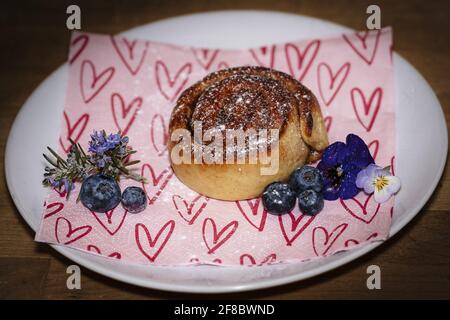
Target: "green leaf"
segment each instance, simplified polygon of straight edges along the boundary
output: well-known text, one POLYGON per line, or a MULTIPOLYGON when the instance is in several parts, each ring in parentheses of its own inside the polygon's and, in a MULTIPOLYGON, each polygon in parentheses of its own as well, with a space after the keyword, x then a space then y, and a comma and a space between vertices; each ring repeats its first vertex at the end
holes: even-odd
POLYGON ((121 166, 117 166, 117 170, 118 169, 122 172, 127 175, 129 174, 129 171, 125 168, 121 166))
POLYGON ((140 162, 140 160, 136 160, 129 162, 124 165, 126 167, 133 165, 134 165, 140 162))
POLYGON ((77 145, 79 149, 83 155, 83 156, 87 157, 87 156, 84 150, 79 143, 77 145))
POLYGON ((67 162, 55 152, 52 148, 48 147, 47 148, 52 154, 56 159, 60 160, 61 163, 66 167, 67 167, 67 162))
POLYGON ((52 160, 45 154, 43 154, 43 157, 52 165, 57 168, 59 168, 59 166, 52 161, 54 160, 52 160))
POLYGON ((70 138, 68 139, 69 141, 72 145, 72 146, 76 146, 76 143, 70 138))

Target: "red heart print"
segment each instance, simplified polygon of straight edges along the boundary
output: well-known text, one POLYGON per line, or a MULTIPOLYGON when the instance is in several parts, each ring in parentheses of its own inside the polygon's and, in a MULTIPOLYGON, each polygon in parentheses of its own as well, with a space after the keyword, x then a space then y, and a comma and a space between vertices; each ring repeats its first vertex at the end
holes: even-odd
POLYGON ((376 140, 371 141, 367 146, 371 154, 373 159, 376 160, 376 159, 378 152, 380 143, 379 140, 375 139, 376 140))
MULTIPOLYGON (((87 251, 94 252, 95 252, 100 255, 102 254, 100 250, 97 246, 91 244, 87 246, 87 251)), ((113 258, 115 258, 119 260, 121 259, 121 254, 118 252, 113 252, 106 256, 113 258)))
POLYGON ((254 49, 250 49, 250 52, 252 56, 260 66, 262 66, 272 68, 274 67, 275 59, 276 45, 271 45, 273 46, 263 46, 259 48, 254 49))
POLYGON ((215 221, 211 218, 206 218, 203 223, 202 231, 204 243, 208 249, 208 254, 212 254, 223 245, 226 241, 230 239, 235 232, 238 226, 238 221, 233 220, 224 227, 218 232, 217 227, 215 221))
POLYGON ((209 200, 210 199, 201 195, 196 196, 192 201, 188 202, 186 199, 179 195, 173 195, 172 198, 173 203, 179 215, 190 225, 192 225, 201 213, 205 208, 209 200))
POLYGON ((64 204, 60 202, 55 202, 48 204, 46 207, 46 212, 44 216, 44 219, 46 219, 62 211, 64 207, 64 204))
POLYGON ((150 164, 144 164, 141 169, 141 175, 148 180, 148 183, 142 183, 143 188, 146 194, 149 201, 149 205, 152 205, 159 197, 173 175, 173 171, 171 170, 170 166, 160 172, 157 177, 153 168, 150 164))
POLYGON ((331 116, 326 116, 325 118, 324 116, 324 121, 325 127, 328 133, 330 132, 330 129, 332 124, 332 120, 333 120, 331 116))
POLYGON ((152 118, 151 122, 150 139, 153 147, 159 156, 163 155, 167 150, 167 145, 169 137, 168 131, 163 116, 159 114, 155 114, 152 118))
POLYGON ((167 243, 172 234, 175 227, 175 220, 169 220, 165 225, 161 227, 153 239, 149 231, 145 225, 141 223, 136 224, 135 229, 135 237, 136 243, 140 251, 150 262, 154 262, 157 258, 167 243))
POLYGON ((302 51, 297 45, 291 43, 287 43, 284 48, 289 71, 291 75, 297 80, 302 81, 310 68, 313 62, 317 55, 320 45, 320 40, 314 40, 307 44, 302 51))
POLYGON ((81 226, 74 228, 72 227, 72 223, 67 219, 63 217, 59 217, 56 221, 55 226, 55 238, 57 242, 67 245, 72 243, 82 238, 88 234, 92 229, 92 227, 88 225, 81 226))
POLYGON ((123 225, 128 212, 119 206, 115 208, 104 213, 99 213, 92 211, 91 212, 95 218, 104 229, 112 236, 116 234, 120 229, 123 225))
POLYGON ((255 228, 260 232, 262 232, 264 228, 267 216, 267 210, 262 206, 260 206, 261 202, 260 198, 257 199, 240 201, 236 201, 236 204, 239 210, 247 221, 255 228))
POLYGON ((359 32, 349 35, 343 35, 344 40, 348 43, 355 53, 369 65, 371 65, 374 60, 378 46, 381 34, 381 30, 374 31, 363 31, 359 32))
POLYGON ((167 100, 171 101, 176 98, 188 81, 190 75, 192 71, 192 63, 186 63, 178 69, 174 76, 170 75, 172 74, 166 64, 162 61, 158 60, 155 65, 156 80, 158 88, 161 93, 167 100))
POLYGON ((79 36, 74 37, 71 43, 70 47, 71 55, 69 58, 69 64, 73 64, 80 55, 85 49, 89 41, 89 39, 88 35, 84 34, 77 35, 79 36))
POLYGON ((89 115, 86 113, 82 114, 75 122, 76 123, 72 124, 67 113, 65 111, 63 114, 66 126, 62 129, 63 131, 59 139, 60 145, 64 152, 68 153, 72 145, 70 141, 71 140, 77 143, 87 126, 89 119, 89 115))
POLYGON ((149 43, 146 41, 129 40, 125 38, 120 38, 111 36, 111 41, 121 60, 124 64, 128 70, 133 76, 138 73, 144 61, 146 56, 149 43))
POLYGON ((357 88, 353 88, 351 91, 351 99, 354 111, 359 122, 366 130, 368 132, 372 129, 380 108, 381 104, 383 91, 380 87, 377 87, 370 96, 369 100, 366 99, 364 94, 361 89, 357 88))
POLYGON ((112 78, 115 72, 115 67, 109 67, 105 69, 101 72, 97 74, 96 69, 92 61, 88 60, 84 60, 81 65, 80 80, 80 86, 81 92, 83 99, 86 104, 93 100, 102 90, 112 78))
POLYGON ((120 132, 125 136, 134 122, 137 115, 142 105, 143 99, 139 97, 134 98, 127 106, 121 94, 115 93, 111 94, 111 108, 114 121, 116 126, 120 132))
POLYGON ((281 230, 287 246, 292 246, 293 243, 304 231, 312 222, 316 216, 309 216, 301 214, 300 213, 297 217, 291 212, 283 215, 278 216, 278 219, 281 230))
POLYGON ((51 189, 57 193, 59 197, 64 198, 66 197, 66 192, 65 190, 61 190, 61 191, 56 188, 51 189))
POLYGON ((192 258, 188 261, 191 263, 202 264, 222 264, 222 260, 220 258, 216 258, 212 260, 212 263, 204 262, 199 262, 201 261, 197 258, 192 258))
POLYGON ((327 63, 323 62, 318 65, 317 74, 317 78, 320 95, 326 106, 329 106, 336 96, 344 83, 349 74, 351 67, 349 62, 344 63, 334 74, 331 68, 327 63))
MULTIPOLYGON (((347 247, 357 245, 361 242, 355 239, 349 239, 345 241, 345 247, 347 247)), ((372 239, 377 237, 378 235, 378 233, 374 232, 376 233, 372 233, 365 241, 370 241, 372 239)))
POLYGON ((392 156, 390 166, 391 164, 391 171, 392 175, 395 175, 395 166, 394 168, 395 162, 395 156, 392 156))
POLYGON ((346 200, 340 199, 340 202, 344 209, 354 217, 359 220, 367 224, 370 224, 376 216, 380 208, 380 204, 373 201, 373 194, 368 195, 362 192, 355 197, 351 199, 346 200))
POLYGON ((211 66, 216 58, 219 52, 218 48, 214 50, 209 49, 197 48, 192 48, 192 51, 195 57, 195 58, 200 65, 200 66, 206 70, 209 70, 211 66))
POLYGON ((261 262, 257 263, 255 258, 250 254, 244 254, 240 256, 240 265, 245 265, 249 266, 258 265, 258 266, 267 265, 273 264, 276 260, 277 257, 275 253, 272 253, 268 255, 268 256, 261 260, 261 262), (245 261, 248 260, 248 262, 245 261))
POLYGON ((336 241, 342 234, 348 226, 347 222, 339 225, 330 232, 323 227, 317 227, 313 229, 312 236, 313 248, 316 256, 322 256, 327 254, 330 249, 336 241))

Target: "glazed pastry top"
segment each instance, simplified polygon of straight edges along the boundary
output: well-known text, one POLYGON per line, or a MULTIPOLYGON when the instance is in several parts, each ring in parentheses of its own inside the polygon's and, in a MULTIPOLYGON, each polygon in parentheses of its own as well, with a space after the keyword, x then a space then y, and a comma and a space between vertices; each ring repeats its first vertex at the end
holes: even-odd
POLYGON ((298 81, 285 73, 267 68, 250 66, 252 67, 239 67, 222 70, 212 73, 183 92, 177 102, 172 114, 169 128, 171 132, 178 128, 193 130, 194 121, 201 121, 203 130, 214 129, 224 130, 229 129, 280 129, 281 133, 292 111, 298 116, 303 140, 315 150, 321 151, 328 143, 320 108, 314 95, 298 81))

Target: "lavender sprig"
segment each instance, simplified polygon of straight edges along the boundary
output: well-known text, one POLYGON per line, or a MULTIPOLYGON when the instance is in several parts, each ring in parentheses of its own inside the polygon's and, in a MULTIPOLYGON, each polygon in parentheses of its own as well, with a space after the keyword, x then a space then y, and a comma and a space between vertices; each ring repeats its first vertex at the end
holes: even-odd
POLYGON ((48 147, 51 156, 43 154, 49 165, 45 167, 43 185, 55 188, 62 192, 65 191, 68 198, 71 191, 75 188, 74 183, 81 182, 86 178, 91 175, 100 173, 112 177, 118 181, 121 175, 139 181, 146 181, 142 176, 132 172, 129 167, 140 162, 139 160, 129 161, 129 156, 137 152, 128 146, 129 138, 118 133, 107 135, 103 129, 102 131, 93 131, 87 154, 81 146, 81 145, 70 140, 72 144, 66 160, 60 156, 52 149, 48 147))

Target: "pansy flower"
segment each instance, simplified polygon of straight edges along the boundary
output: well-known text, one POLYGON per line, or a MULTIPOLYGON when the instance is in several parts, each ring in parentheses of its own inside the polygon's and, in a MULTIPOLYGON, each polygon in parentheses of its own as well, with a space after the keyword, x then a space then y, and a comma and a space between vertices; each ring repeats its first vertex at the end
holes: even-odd
POLYGON ((401 183, 399 178, 390 174, 389 167, 385 168, 382 168, 374 164, 371 164, 365 169, 359 172, 357 176, 356 183, 357 187, 362 189, 368 194, 374 193, 374 198, 375 202, 380 203, 386 202, 390 197, 399 191, 401 183))
POLYGON ((324 179, 323 190, 323 195, 325 200, 348 199, 352 198, 358 194, 359 190, 356 184, 356 179, 359 172, 370 164, 375 163, 366 144, 361 138, 354 134, 349 134, 346 138, 346 142, 336 142, 328 146, 324 151, 320 162, 317 167, 322 173, 324 179))

